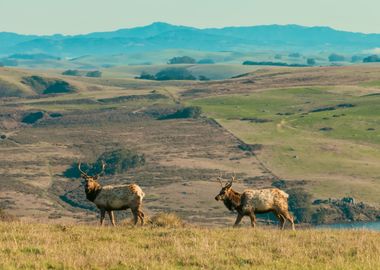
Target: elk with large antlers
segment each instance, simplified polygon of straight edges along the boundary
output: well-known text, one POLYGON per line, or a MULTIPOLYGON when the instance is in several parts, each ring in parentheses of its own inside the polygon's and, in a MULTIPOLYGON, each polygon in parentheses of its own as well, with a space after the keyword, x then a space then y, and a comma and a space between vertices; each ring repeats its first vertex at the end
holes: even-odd
POLYGON ((90 176, 81 169, 81 162, 78 166, 81 176, 85 181, 85 191, 87 199, 95 204, 100 211, 100 225, 103 225, 106 211, 107 212, 113 226, 115 226, 115 219, 113 211, 116 210, 125 210, 130 208, 134 217, 134 224, 136 225, 139 218, 142 226, 144 223, 144 213, 141 211, 142 201, 145 195, 141 188, 137 184, 119 185, 111 185, 101 186, 98 182, 99 176, 104 172, 105 164, 102 162, 102 171, 94 176, 90 176))
POLYGON ((294 220, 288 209, 288 194, 281 190, 276 188, 256 189, 248 189, 243 191, 243 193, 239 193, 232 189, 232 184, 236 177, 232 177, 232 180, 224 185, 221 180, 221 177, 217 177, 220 183, 222 188, 219 194, 214 199, 218 201, 223 201, 226 207, 231 211, 237 210, 238 215, 234 225, 234 226, 238 226, 244 216, 250 216, 252 228, 256 226, 256 219, 255 214, 259 214, 272 212, 279 219, 281 228, 284 229, 286 220, 291 222, 293 231, 295 229, 294 224, 294 220))

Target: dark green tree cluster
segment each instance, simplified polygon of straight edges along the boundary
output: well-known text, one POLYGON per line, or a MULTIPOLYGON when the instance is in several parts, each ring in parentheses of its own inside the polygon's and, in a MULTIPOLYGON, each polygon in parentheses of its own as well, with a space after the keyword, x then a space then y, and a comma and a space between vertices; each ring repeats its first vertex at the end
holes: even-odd
MULTIPOLYGON (((146 160, 144 154, 139 154, 135 151, 128 149, 121 148, 114 150, 105 152, 100 155, 94 163, 81 163, 81 169, 91 175, 99 173, 102 169, 103 162, 106 164, 104 173, 107 175, 112 175, 124 173, 133 168, 136 168, 144 165, 146 160)), ((78 163, 74 162, 64 173, 64 177, 75 178, 80 177, 80 173, 78 169, 78 163)))
POLYGON ((332 53, 334 54, 330 54, 328 58, 330 62, 340 62, 345 61, 345 57, 342 55, 338 55, 340 54, 332 53))
POLYGON ((196 62, 196 60, 195 59, 188 56, 183 56, 179 57, 175 57, 171 58, 168 62, 168 64, 195 64, 196 62))
POLYGON ((312 198, 311 194, 310 194, 302 188, 293 188, 286 191, 289 195, 289 197, 288 201, 290 210, 294 215, 296 219, 297 222, 302 222, 309 223, 311 220, 312 215, 311 202, 312 198))

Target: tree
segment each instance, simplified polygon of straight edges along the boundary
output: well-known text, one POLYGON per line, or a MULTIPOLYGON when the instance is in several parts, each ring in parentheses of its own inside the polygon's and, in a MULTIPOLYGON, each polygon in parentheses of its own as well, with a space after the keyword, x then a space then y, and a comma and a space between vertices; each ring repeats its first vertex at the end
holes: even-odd
POLYGON ((196 62, 196 60, 188 56, 183 56, 181 57, 175 57, 169 60, 168 63, 169 64, 195 64, 196 62))
POLYGON ((312 196, 302 188, 294 188, 292 189, 286 190, 289 195, 289 199, 288 201, 290 210, 292 211, 296 218, 298 222, 310 222, 311 220, 311 202, 312 196))
POLYGON ((357 55, 353 55, 351 58, 351 62, 354 63, 363 61, 363 57, 357 55))
POLYGON ((86 73, 86 77, 101 77, 102 73, 103 72, 99 71, 95 70, 97 71, 90 71, 86 73))
POLYGON ((330 62, 338 62, 345 61, 345 57, 343 55, 335 54, 337 53, 332 53, 328 58, 330 62))
POLYGON ((71 76, 79 76, 81 75, 79 71, 77 70, 69 70, 71 69, 67 70, 63 72, 62 71, 62 75, 71 76))
POLYGON ((379 62, 380 62, 380 57, 377 55, 370 55, 372 56, 365 57, 363 60, 364 63, 379 62))
POLYGON ((156 79, 155 76, 144 71, 143 71, 139 77, 136 78, 139 79, 150 80, 154 80, 156 79))
POLYGON ((214 60, 209 58, 204 58, 206 59, 202 59, 197 62, 199 64, 215 64, 215 61, 214 60))
POLYGON ((185 68, 166 68, 166 69, 159 71, 155 76, 156 80, 161 80, 159 81, 168 80, 196 80, 196 77, 193 76, 190 71, 189 71, 185 68))
MULTIPOLYGON (((112 151, 105 152, 98 157, 94 163, 82 163, 81 167, 84 171, 89 173, 90 175, 98 173, 102 170, 102 163, 104 162, 106 165, 104 173, 107 175, 111 175, 123 173, 133 168, 136 168, 145 165, 145 158, 144 154, 140 155, 135 151, 128 149, 120 148, 112 151)), ((75 162, 63 173, 65 177, 72 178, 77 178, 81 175, 78 169, 78 164, 79 163, 75 162)))
POLYGON ((313 66, 316 65, 316 60, 313 58, 308 58, 307 61, 307 65, 313 66))
POLYGON ((299 53, 290 53, 288 56, 288 57, 293 58, 300 58, 301 56, 301 54, 299 53))

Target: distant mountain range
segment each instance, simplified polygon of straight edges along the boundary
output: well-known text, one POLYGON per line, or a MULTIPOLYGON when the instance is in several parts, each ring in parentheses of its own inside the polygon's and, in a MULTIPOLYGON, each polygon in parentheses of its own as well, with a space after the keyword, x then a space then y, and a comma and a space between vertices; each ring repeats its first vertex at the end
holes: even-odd
POLYGON ((167 49, 187 49, 212 52, 221 51, 230 51, 243 52, 259 50, 271 50, 309 52, 318 52, 318 51, 355 53, 380 48, 380 34, 367 34, 338 31, 328 27, 307 27, 296 25, 275 25, 244 27, 233 27, 201 29, 183 26, 177 26, 165 23, 158 22, 147 26, 107 32, 97 32, 84 35, 67 36, 61 35, 44 36, 28 35, 21 35, 13 33, 0 32, 0 56, 5 56, 13 54, 46 54, 64 57, 75 57, 83 55, 106 55, 126 53, 157 51, 167 49))

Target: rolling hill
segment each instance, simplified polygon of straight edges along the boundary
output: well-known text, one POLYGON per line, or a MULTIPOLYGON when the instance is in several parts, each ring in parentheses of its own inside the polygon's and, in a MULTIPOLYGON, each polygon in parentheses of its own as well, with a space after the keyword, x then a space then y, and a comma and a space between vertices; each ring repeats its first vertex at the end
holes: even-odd
POLYGON ((86 54, 102 55, 132 52, 147 52, 168 49, 188 49, 204 51, 234 51, 271 50, 295 50, 304 52, 317 51, 334 51, 357 52, 374 49, 380 47, 380 34, 368 34, 340 31, 327 27, 307 27, 295 25, 274 25, 243 27, 234 27, 199 29, 191 27, 170 25, 166 23, 154 23, 146 26, 107 32, 92 33, 84 35, 68 36, 59 35, 45 36, 28 36, 11 33, 0 33, 0 55, 4 56, 16 53, 45 53, 68 57, 74 57, 86 54))

